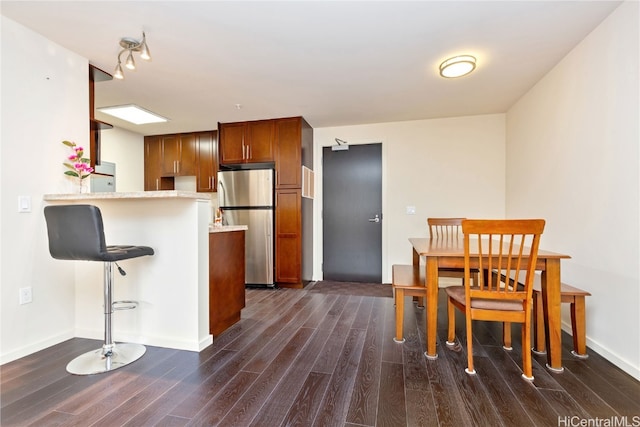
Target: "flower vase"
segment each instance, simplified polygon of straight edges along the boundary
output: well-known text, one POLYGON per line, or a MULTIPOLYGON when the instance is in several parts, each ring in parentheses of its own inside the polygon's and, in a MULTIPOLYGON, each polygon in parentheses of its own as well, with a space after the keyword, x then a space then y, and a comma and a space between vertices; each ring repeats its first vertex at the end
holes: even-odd
POLYGON ((79 194, 81 194, 88 193, 89 191, 88 186, 87 188, 88 180, 84 179, 79 179, 78 188, 79 186, 79 194))

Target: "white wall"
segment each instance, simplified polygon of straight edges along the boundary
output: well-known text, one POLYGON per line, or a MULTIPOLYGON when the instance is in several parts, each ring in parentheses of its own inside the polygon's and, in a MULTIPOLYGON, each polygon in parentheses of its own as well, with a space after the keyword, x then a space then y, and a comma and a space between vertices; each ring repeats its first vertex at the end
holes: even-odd
POLYGON ((383 282, 391 282, 391 264, 412 262, 412 248, 408 240, 411 237, 428 237, 426 222, 428 217, 447 216, 488 217, 503 218, 505 214, 505 116, 501 114, 477 116, 314 129, 314 161, 316 196, 314 207, 314 280, 322 280, 322 147, 335 145, 335 137, 354 144, 382 142, 383 172, 383 282), (416 215, 406 215, 406 206, 416 206, 416 215))
MULTIPOLYGON (((640 250, 639 117, 639 2, 628 2, 623 4, 585 39, 507 113, 507 216, 539 216, 547 219, 547 225, 540 245, 544 248, 570 254, 573 258, 562 263, 562 280, 593 293, 587 300, 587 345, 640 380, 640 250)), ((570 324, 566 306, 564 309, 565 328, 570 324)))
MULTIPOLYGON (((101 160, 116 163, 116 191, 121 192, 144 191, 144 139, 143 135, 128 131, 120 128, 115 127, 101 132, 101 160)), ((114 82, 107 82, 95 83, 98 84, 103 84, 107 85, 114 82)))
POLYGON ((2 53, 1 76, 2 106, 1 110, 0 229, 1 264, 0 269, 0 364, 12 360, 72 337, 74 324, 74 263, 53 260, 48 252, 42 197, 45 193, 68 193, 77 188, 63 173, 65 169, 62 164, 70 150, 60 142, 69 139, 87 148, 89 137, 88 61, 12 21, 1 16, 1 47, 2 53), (32 213, 17 213, 18 195, 31 196, 32 213), (31 304, 19 305, 19 288, 32 286, 33 300, 31 304))

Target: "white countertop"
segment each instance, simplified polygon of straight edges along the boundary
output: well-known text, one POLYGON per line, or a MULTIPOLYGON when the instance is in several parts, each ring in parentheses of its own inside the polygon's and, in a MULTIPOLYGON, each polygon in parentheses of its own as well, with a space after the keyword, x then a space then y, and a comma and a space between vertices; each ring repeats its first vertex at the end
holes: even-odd
POLYGON ((92 193, 58 194, 45 194, 42 200, 49 201, 95 200, 118 199, 187 199, 208 200, 212 199, 210 193, 203 193, 188 191, 166 190, 164 191, 151 191, 129 192, 114 192, 92 193))
POLYGON ((230 225, 224 226, 216 226, 210 225, 209 228, 209 233, 229 232, 234 231, 244 231, 248 230, 248 226, 244 225, 238 225, 228 226, 230 225))

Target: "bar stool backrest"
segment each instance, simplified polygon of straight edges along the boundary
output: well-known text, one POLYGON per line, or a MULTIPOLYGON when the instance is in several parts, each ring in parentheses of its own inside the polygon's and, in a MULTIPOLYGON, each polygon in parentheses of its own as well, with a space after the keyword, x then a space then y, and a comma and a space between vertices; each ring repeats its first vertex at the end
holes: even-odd
POLYGON ((98 207, 91 205, 53 205, 44 207, 44 213, 47 225, 50 255, 55 259, 70 260, 108 261, 102 216, 98 207))

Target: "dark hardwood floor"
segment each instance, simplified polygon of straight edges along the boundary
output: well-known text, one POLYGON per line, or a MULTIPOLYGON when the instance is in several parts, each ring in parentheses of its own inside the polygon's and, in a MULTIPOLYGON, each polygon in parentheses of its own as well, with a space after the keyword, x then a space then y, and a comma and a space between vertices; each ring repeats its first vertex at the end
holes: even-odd
MULTIPOLYGON (((466 354, 463 345, 451 350, 443 344, 446 332, 446 311, 443 299, 440 306, 438 360, 425 360, 425 311, 409 304, 405 318, 405 344, 394 344, 394 310, 392 298, 327 294, 291 289, 270 290, 248 289, 242 320, 217 338, 213 345, 198 353, 149 346, 142 360, 108 374, 77 376, 66 373, 65 366, 73 357, 100 345, 98 341, 75 338, 0 367, 1 426, 283 426, 572 426, 584 419, 606 419, 640 423, 640 383, 589 349, 590 358, 581 361, 570 355, 571 337, 563 335, 564 374, 551 374, 544 366, 545 358, 534 356, 534 384, 521 380, 519 328, 514 327, 514 351, 502 350, 499 325, 479 322, 474 323, 476 377, 465 374, 466 354)), ((458 340, 465 341, 462 317, 458 323, 458 340)))

